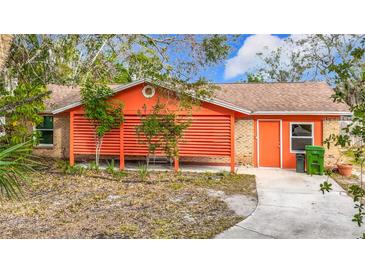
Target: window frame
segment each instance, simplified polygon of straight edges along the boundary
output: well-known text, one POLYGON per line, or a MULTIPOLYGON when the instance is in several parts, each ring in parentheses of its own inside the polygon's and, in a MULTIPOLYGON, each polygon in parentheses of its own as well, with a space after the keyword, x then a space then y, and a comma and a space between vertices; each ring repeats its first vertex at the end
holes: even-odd
POLYGON ((39 144, 35 146, 37 147, 44 148, 53 148, 54 146, 54 116, 52 115, 40 115, 43 117, 52 117, 52 129, 40 129, 35 126, 33 128, 34 131, 51 131, 53 132, 52 137, 52 144, 40 143, 39 141, 39 144))
POLYGON ((311 143, 312 147, 314 144, 314 130, 315 130, 314 126, 314 122, 291 122, 289 123, 290 143, 290 153, 305 153, 305 149, 303 150, 292 150, 292 138, 303 139, 307 139, 311 138, 312 142, 311 143), (311 136, 292 136, 292 125, 311 125, 312 129, 311 136))
POLYGON ((155 94, 155 92, 156 92, 154 87, 150 85, 147 85, 143 87, 142 92, 143 96, 148 99, 152 98, 155 94), (150 94, 146 93, 147 89, 150 89, 152 93, 150 94))

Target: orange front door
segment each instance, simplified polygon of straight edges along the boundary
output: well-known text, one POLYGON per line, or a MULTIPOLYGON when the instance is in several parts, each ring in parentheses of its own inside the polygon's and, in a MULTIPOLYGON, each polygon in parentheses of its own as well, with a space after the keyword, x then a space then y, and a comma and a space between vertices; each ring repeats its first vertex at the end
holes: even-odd
POLYGON ((259 154, 259 167, 280 167, 280 121, 259 121, 259 148, 258 146, 259 154))

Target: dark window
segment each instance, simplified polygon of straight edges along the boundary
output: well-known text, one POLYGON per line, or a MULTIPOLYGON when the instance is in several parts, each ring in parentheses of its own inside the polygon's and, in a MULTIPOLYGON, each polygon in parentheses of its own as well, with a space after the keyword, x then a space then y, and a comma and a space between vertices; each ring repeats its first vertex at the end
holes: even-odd
POLYGON ((306 145, 312 145, 313 143, 313 125, 311 124, 297 124, 293 123, 292 125, 291 123, 291 150, 294 151, 304 151, 306 145))
POLYGON ((43 122, 37 126, 36 127, 36 131, 39 132, 39 136, 40 136, 39 140, 39 144, 42 145, 52 145, 53 143, 53 116, 43 116, 43 122))

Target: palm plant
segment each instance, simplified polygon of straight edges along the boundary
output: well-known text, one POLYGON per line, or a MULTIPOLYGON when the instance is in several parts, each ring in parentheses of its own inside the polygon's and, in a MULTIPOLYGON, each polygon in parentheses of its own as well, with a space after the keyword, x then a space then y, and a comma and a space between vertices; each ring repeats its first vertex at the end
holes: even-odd
POLYGON ((38 163, 30 155, 32 142, 26 142, 10 146, 0 148, 0 199, 5 197, 9 199, 18 198, 22 195, 21 185, 25 183, 29 182, 29 178, 25 175, 29 172, 34 171, 33 167, 38 163))

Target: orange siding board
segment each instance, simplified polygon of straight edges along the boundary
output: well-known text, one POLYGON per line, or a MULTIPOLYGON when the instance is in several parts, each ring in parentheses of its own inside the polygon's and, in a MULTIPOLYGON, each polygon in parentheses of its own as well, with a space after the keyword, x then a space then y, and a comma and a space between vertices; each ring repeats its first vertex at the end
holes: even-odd
POLYGON ((70 143, 69 154, 70 152, 69 161, 71 166, 75 165, 74 164, 74 131, 74 112, 71 111, 70 114, 70 143))
MULTIPOLYGON (((164 103, 170 111, 175 111, 184 121, 192 119, 187 115, 191 112, 177 110, 178 100, 172 91, 168 96, 157 89, 156 94, 153 98, 148 99, 144 97, 141 91, 145 84, 141 84, 128 89, 114 95, 110 100, 118 100, 124 104, 123 112, 125 116, 125 122, 121 129, 116 129, 105 135, 101 151, 101 155, 119 155, 122 159, 122 151, 124 155, 147 155, 147 146, 139 141, 134 130, 140 120, 137 114, 146 105, 148 114, 157 102, 164 103)), ((193 120, 190 128, 184 133, 184 137, 180 144, 180 156, 230 156, 232 152, 231 145, 231 141, 230 118, 235 112, 231 110, 205 102, 198 107, 192 107, 193 120)), ((95 154, 95 138, 93 133, 94 129, 90 122, 83 115, 83 107, 79 106, 71 110, 75 116, 73 128, 74 128, 74 138, 75 142, 73 144, 74 154, 95 154)), ((163 154, 163 151, 157 151, 157 154, 163 154)))
POLYGON ((231 115, 230 120, 230 133, 231 137, 230 142, 230 168, 232 173, 234 173, 235 163, 235 145, 234 147, 235 141, 234 132, 235 120, 234 115, 231 115))
MULTIPOLYGON (((184 136, 179 145, 179 156, 230 156, 234 155, 234 148, 232 145, 232 138, 234 138, 232 132, 234 125, 234 116, 215 116, 213 120, 211 116, 194 116, 191 120, 191 126, 184 132, 184 136), (195 125, 205 123, 205 127, 195 125), (219 126, 215 126, 218 121, 219 126)), ((137 115, 131 116, 126 115, 122 128, 113 130, 109 132, 104 136, 101 151, 101 155, 119 155, 121 160, 121 169, 124 162, 124 155, 135 156, 144 156, 148 154, 147 146, 143 139, 139 139, 136 133, 136 126, 140 123, 140 119, 137 115)), ((75 139, 73 143, 74 154, 95 154, 95 140, 94 129, 91 124, 91 122, 80 113, 73 115, 73 127, 75 139)), ((163 151, 160 149, 156 151, 156 155, 164 155, 163 151)))
MULTIPOLYGON (((189 156, 193 155, 200 156, 210 155, 211 156, 230 156, 230 116, 199 116, 197 115, 192 117, 190 126, 184 133, 184 135, 179 145, 179 156, 189 156), (205 126, 198 126, 202 124, 205 126)), ((125 131, 124 137, 125 155, 146 155, 148 151, 147 147, 142 138, 139 141, 135 128, 140 122, 140 118, 137 116, 126 116, 124 125, 125 131)), ((163 155, 163 151, 157 149, 156 154, 159 155, 163 155)), ((188 120, 181 116, 180 120, 188 120)))
MULTIPOLYGON (((75 141, 73 146, 75 154, 95 154, 96 140, 94 128, 91 123, 83 114, 78 113, 74 115, 73 124, 75 141)), ((120 129, 112 129, 112 130, 104 135, 100 155, 120 155, 120 129)))
POLYGON ((125 166, 124 149, 124 128, 122 124, 120 127, 119 135, 120 139, 120 170, 124 170, 125 166))

